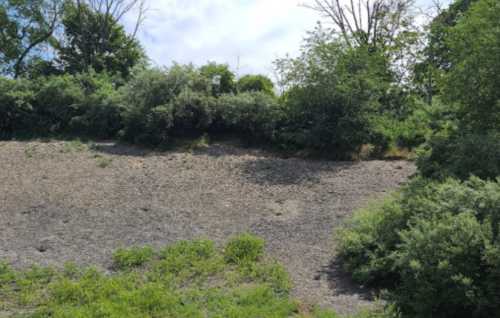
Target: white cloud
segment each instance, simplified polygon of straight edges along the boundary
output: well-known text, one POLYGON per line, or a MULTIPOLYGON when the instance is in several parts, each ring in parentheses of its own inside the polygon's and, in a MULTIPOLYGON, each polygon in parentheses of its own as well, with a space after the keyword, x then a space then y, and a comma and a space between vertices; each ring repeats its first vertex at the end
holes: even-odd
MULTIPOLYGON (((239 57, 240 73, 270 73, 272 62, 275 58, 297 51, 306 30, 312 29, 318 19, 317 14, 299 5, 300 0, 150 0, 148 16, 138 35, 139 40, 154 63, 160 65, 169 65, 173 62, 203 64, 208 61, 213 61, 230 64, 236 70, 239 57)), ((133 18, 131 15, 126 23, 127 27, 133 27, 133 18)))
MULTIPOLYGON (((308 30, 312 30, 320 18, 317 13, 298 5, 307 0, 148 0, 150 9, 145 23, 140 30, 138 37, 152 61, 158 65, 170 65, 175 61, 181 63, 193 63, 199 65, 212 61, 229 64, 236 71, 239 57, 239 73, 271 73, 272 61, 289 53, 293 55, 299 50, 303 38, 308 30)), ((134 27, 132 14, 125 23, 128 29, 134 27)), ((425 4, 431 0, 419 0, 425 4)))

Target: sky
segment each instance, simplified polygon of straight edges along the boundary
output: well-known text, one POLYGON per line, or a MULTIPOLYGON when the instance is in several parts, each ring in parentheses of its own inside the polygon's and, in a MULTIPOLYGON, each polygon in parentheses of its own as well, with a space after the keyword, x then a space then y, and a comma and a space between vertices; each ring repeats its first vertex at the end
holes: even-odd
MULTIPOLYGON (((309 0, 149 0, 147 18, 137 36, 155 66, 170 66, 174 61, 182 64, 193 63, 200 66, 210 61, 229 64, 232 69, 239 76, 250 73, 272 75, 272 61, 289 53, 292 57, 299 52, 300 46, 308 30, 312 30, 321 18, 318 12, 300 6, 309 0)), ((132 31, 134 23, 134 14, 129 14, 124 21, 126 28, 132 31)), ((433 0, 418 0, 420 7, 427 8, 433 0)))

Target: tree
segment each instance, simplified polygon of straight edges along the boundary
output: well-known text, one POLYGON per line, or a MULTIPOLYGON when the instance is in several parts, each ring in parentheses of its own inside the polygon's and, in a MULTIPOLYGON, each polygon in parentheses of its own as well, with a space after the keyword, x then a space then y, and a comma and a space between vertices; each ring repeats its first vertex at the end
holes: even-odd
POLYGON ((229 68, 228 64, 218 64, 214 62, 210 62, 200 68, 201 74, 212 82, 212 92, 214 96, 218 96, 222 94, 235 92, 235 76, 233 72, 229 68))
POLYGON ((460 105, 459 116, 463 128, 471 128, 477 131, 484 131, 489 129, 500 130, 500 91, 499 86, 500 78, 500 4, 497 0, 479 0, 471 6, 463 18, 458 20, 457 24, 449 30, 449 34, 445 40, 445 44, 449 49, 447 56, 450 65, 449 69, 442 78, 442 95, 444 100, 451 104, 456 103, 460 105))
POLYGON ((280 72, 286 81, 287 90, 283 97, 287 114, 286 127, 280 133, 281 143, 295 145, 301 148, 306 147, 329 153, 338 158, 345 158, 357 152, 362 145, 372 141, 372 133, 370 117, 380 111, 380 101, 389 90, 392 76, 387 67, 387 60, 385 56, 376 52, 365 46, 351 47, 337 37, 333 37, 327 32, 318 28, 306 42, 301 55, 294 59, 284 59, 277 62, 277 66, 281 67, 280 72))
POLYGON ((238 80, 237 85, 239 92, 263 92, 270 95, 274 95, 274 85, 272 81, 267 77, 263 75, 245 75, 238 80))
POLYGON ((439 88, 437 82, 440 76, 449 70, 452 65, 450 59, 450 48, 446 40, 449 36, 450 31, 464 15, 472 4, 478 0, 455 0, 448 8, 444 10, 439 7, 437 9, 437 14, 428 26, 427 34, 425 39, 426 44, 422 51, 422 61, 415 64, 413 71, 414 76, 413 81, 419 89, 427 98, 427 102, 431 104, 433 96, 439 94, 439 88))
POLYGON ((28 61, 33 58, 40 57, 42 54, 39 50, 43 44, 47 44, 52 37, 57 27, 60 15, 62 4, 60 0, 2 0, 0 3, 0 54, 1 72, 12 75, 16 78, 22 75, 26 70, 26 66, 28 61))
MULTIPOLYGON (((119 21, 131 8, 138 1, 127 2, 123 0, 88 1, 84 2, 76 0, 76 2, 70 1, 65 2, 63 18, 64 36, 58 45, 59 59, 65 70, 71 73, 77 73, 93 69, 98 72, 106 71, 112 74, 119 74, 127 76, 131 68, 144 58, 144 52, 135 38, 135 34, 128 35, 119 21)), ((134 33, 136 32, 143 18, 143 13, 140 13, 134 33)))
POLYGON ((335 0, 313 0, 311 5, 305 5, 308 7, 319 12, 333 23, 335 31, 340 33, 342 37, 349 46, 366 46, 376 48, 385 48, 398 45, 404 35, 412 29, 413 17, 410 10, 414 3, 414 0, 351 0, 346 4, 347 1, 335 0))

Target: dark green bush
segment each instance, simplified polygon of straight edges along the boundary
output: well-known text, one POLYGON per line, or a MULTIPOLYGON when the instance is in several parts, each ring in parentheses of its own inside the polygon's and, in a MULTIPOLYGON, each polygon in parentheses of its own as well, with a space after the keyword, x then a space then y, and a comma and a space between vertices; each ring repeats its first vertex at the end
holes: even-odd
POLYGON ((389 287, 393 291, 392 298, 406 315, 421 317, 489 317, 500 310, 500 304, 496 300, 500 294, 500 285, 491 283, 499 279, 500 220, 500 178, 497 182, 487 181, 474 177, 464 182, 449 178, 443 182, 416 179, 392 199, 372 209, 369 208, 356 214, 348 227, 342 230, 339 236, 340 254, 348 270, 353 272, 353 277, 360 282, 389 287))
POLYGON ((202 131, 211 123, 211 109, 213 101, 210 97, 210 84, 193 66, 184 66, 176 65, 168 70, 153 69, 143 70, 136 73, 122 90, 124 95, 125 109, 123 113, 124 123, 123 136, 127 141, 140 143, 148 145, 157 145, 169 143, 176 129, 179 129, 179 136, 184 132, 202 131))
POLYGON ((286 121, 277 133, 279 144, 289 148, 310 148, 337 158, 345 158, 359 152, 362 146, 373 141, 372 117, 382 112, 381 103, 390 87, 391 75, 385 56, 366 47, 349 48, 336 39, 326 38, 320 34, 309 41, 300 58, 287 61, 281 61, 283 77, 288 79, 289 88, 284 97, 286 121))
POLYGON ((263 92, 272 96, 274 95, 274 85, 272 81, 267 77, 263 75, 245 75, 239 79, 237 83, 237 87, 239 92, 263 92))
POLYGON ((432 137, 425 146, 421 149, 417 163, 419 169, 422 174, 429 177, 440 178, 448 176, 453 176, 465 180, 471 175, 475 175, 485 179, 494 179, 500 175, 500 132, 492 131, 484 131, 482 132, 465 133, 455 132, 451 134, 437 134, 432 137))
POLYGON ((33 86, 29 81, 23 80, 12 80, 0 77, 0 138, 10 138, 14 135, 29 132, 34 116, 33 104, 34 100, 34 95, 33 86))
POLYGON ((215 121, 212 129, 222 132, 236 133, 245 138, 250 139, 271 140, 274 132, 281 116, 281 110, 276 99, 269 95, 261 92, 252 92, 250 93, 243 93, 236 95, 223 95, 218 98, 215 111, 215 121))
POLYGON ((173 132, 176 136, 183 136, 202 133, 208 129, 212 123, 213 111, 216 102, 214 97, 205 94, 194 92, 189 90, 185 90, 176 97, 173 102, 173 123, 174 121, 173 132))
POLYGON ((84 100, 80 103, 75 111, 76 115, 71 118, 68 129, 70 133, 80 135, 102 138, 110 138, 116 136, 119 130, 123 128, 123 122, 121 114, 123 110, 123 106, 122 97, 120 91, 115 88, 114 79, 104 74, 91 73, 78 74, 75 76, 85 93, 84 100))

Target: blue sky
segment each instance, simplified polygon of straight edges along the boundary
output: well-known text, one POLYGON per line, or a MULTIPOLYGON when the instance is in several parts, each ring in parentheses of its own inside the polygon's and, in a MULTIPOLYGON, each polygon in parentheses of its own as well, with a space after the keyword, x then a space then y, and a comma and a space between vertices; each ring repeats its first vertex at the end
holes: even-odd
MULTIPOLYGON (((160 66, 169 66, 174 61, 181 63, 192 63, 199 65, 212 61, 227 63, 240 75, 250 73, 272 74, 272 63, 276 58, 285 56, 287 53, 293 55, 298 52, 303 38, 308 30, 312 30, 321 17, 316 13, 299 5, 309 0, 148 0, 149 10, 146 21, 137 36, 154 64, 160 66)), ((418 0, 420 7, 427 8, 433 0, 418 0)), ((132 14, 125 22, 127 28, 132 28, 132 14)))

